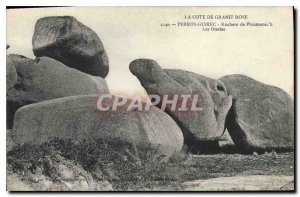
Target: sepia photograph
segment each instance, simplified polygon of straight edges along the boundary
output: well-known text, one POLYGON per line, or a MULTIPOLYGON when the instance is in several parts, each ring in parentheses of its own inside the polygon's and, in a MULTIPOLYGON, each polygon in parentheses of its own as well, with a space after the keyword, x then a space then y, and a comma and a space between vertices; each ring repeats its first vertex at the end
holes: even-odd
POLYGON ((295 192, 295 149, 296 145, 295 128, 295 45, 295 8, 290 6, 116 6, 23 7, 6 6, 6 192, 38 191, 59 192, 89 191, 94 192, 273 192, 295 192))

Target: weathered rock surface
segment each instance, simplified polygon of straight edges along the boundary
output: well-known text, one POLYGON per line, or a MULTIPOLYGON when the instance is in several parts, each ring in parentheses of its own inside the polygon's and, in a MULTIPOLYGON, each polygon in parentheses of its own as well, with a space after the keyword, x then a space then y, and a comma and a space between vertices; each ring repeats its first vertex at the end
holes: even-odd
POLYGON ((53 58, 72 68, 79 70, 88 74, 104 78, 108 75, 109 67, 108 58, 101 41, 95 32, 75 19, 74 17, 68 16, 52 16, 42 18, 37 21, 32 41, 34 54, 38 57, 45 56, 53 58))
POLYGON ((17 81, 17 72, 14 64, 9 56, 7 56, 6 61, 6 90, 10 89, 14 86, 17 81))
MULTIPOLYGON (((154 60, 144 59, 138 59, 130 63, 130 70, 140 81, 142 85, 146 90, 149 95, 158 95, 162 98, 165 94, 171 96, 176 95, 191 95, 192 99, 194 95, 199 95, 197 102, 197 106, 201 107, 202 111, 194 111, 190 110, 186 111, 181 111, 177 109, 173 111, 166 107, 166 112, 176 121, 184 133, 185 143, 192 146, 204 144, 209 141, 218 144, 217 140, 222 136, 224 129, 226 115, 231 106, 231 96, 228 96, 226 88, 222 82, 218 80, 214 80, 194 73, 182 70, 166 69, 162 69, 154 60)), ((178 100, 177 107, 180 107, 182 101, 178 100)), ((191 102, 187 101, 188 105, 191 105, 191 102)), ((157 105, 161 106, 162 102, 157 105)))
POLYGON ((219 140, 219 146, 221 149, 225 149, 225 150, 229 148, 231 148, 231 150, 236 150, 235 152, 237 152, 236 148, 234 143, 229 133, 228 132, 227 128, 224 133, 220 139, 219 140))
POLYGON ((294 145, 294 100, 285 92, 278 88, 261 83, 249 77, 242 75, 228 75, 219 79, 224 82, 227 88, 228 93, 233 96, 233 105, 226 120, 226 126, 235 144, 241 149, 248 151, 270 150, 274 149, 285 150, 293 149, 294 145))
POLYGON ((15 111, 19 108, 25 105, 51 99, 75 95, 96 94, 103 94, 108 93, 108 89, 106 81, 102 78, 89 75, 74 69, 70 68, 55 60, 47 57, 38 58, 34 60, 18 55, 9 55, 7 58, 7 64, 8 68, 7 75, 7 110, 7 127, 12 129, 13 118, 15 111))
POLYGON ((276 191, 287 190, 294 191, 294 176, 278 176, 256 175, 251 175, 249 176, 245 176, 225 177, 215 178, 203 180, 197 180, 183 183, 182 186, 184 191, 276 191), (293 185, 287 188, 286 185, 291 185, 289 184, 293 185))
POLYGON ((99 138, 108 139, 115 139, 141 147, 146 147, 150 146, 154 148, 158 148, 158 152, 168 156, 175 152, 180 151, 183 145, 183 136, 180 129, 171 117, 155 107, 148 111, 128 111, 124 108, 119 108, 115 111, 104 111, 96 110, 96 105, 97 95, 85 95, 83 96, 75 96, 52 100, 42 102, 25 106, 19 109, 15 115, 14 128, 12 133, 12 137, 15 144, 21 144, 26 142, 31 143, 43 143, 54 137, 77 140, 84 139, 95 139, 99 138))

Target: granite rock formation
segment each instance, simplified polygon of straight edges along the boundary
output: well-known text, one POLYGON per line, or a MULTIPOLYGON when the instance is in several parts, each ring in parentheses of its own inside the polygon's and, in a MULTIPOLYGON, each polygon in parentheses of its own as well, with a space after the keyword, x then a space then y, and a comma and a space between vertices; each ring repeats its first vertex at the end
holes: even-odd
POLYGON ((94 76, 99 76, 103 78, 107 76, 109 69, 109 65, 108 58, 103 45, 96 33, 88 27, 81 23, 73 17, 69 16, 54 16, 50 17, 45 17, 38 20, 35 26, 34 34, 32 39, 33 51, 36 57, 46 56, 57 60, 70 67, 94 76))

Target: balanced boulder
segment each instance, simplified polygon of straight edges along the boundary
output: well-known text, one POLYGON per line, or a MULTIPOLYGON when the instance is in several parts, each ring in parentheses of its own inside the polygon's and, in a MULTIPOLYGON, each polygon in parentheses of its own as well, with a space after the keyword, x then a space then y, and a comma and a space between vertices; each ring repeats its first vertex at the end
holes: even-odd
MULTIPOLYGON (((32 143, 40 144, 49 140, 55 137, 63 139, 81 140, 82 139, 97 139, 97 138, 118 140, 135 145, 137 147, 151 147, 157 149, 159 153, 168 156, 176 152, 180 151, 183 145, 183 136, 180 129, 170 116, 153 106, 148 111, 128 111, 126 108, 122 107, 114 111, 103 111, 98 109, 96 104, 98 95, 81 95, 51 100, 25 106, 16 111, 12 138, 15 144, 32 143)), ((110 105, 108 102, 106 105, 110 105)))
POLYGON ((53 16, 49 17, 45 17, 38 20, 35 26, 34 34, 32 39, 33 51, 36 57, 47 56, 55 59, 72 68, 79 70, 88 74, 104 78, 108 75, 109 67, 108 58, 101 41, 95 32, 75 19, 74 17, 68 16, 53 16))
POLYGON ((226 120, 226 126, 236 146, 245 151, 262 151, 275 149, 276 150, 291 150, 294 146, 294 100, 284 91, 282 89, 264 84, 244 75, 228 75, 219 79, 224 82, 227 88, 228 93, 233 96, 233 104, 226 120))
POLYGON ((13 118, 15 111, 19 108, 25 105, 51 99, 75 95, 96 94, 103 94, 108 93, 108 89, 106 81, 102 78, 89 75, 74 69, 70 68, 55 60, 47 57, 38 58, 34 60, 18 55, 9 55, 7 58, 7 87, 9 87, 7 90, 7 128, 12 128, 13 118))
MULTIPOLYGON (((185 102, 190 106, 193 102, 194 96, 197 95, 196 99, 197 106, 202 110, 194 111, 191 108, 185 111, 179 109, 173 110, 167 107, 165 110, 179 125, 183 132, 186 144, 190 146, 197 146, 201 147, 201 144, 205 144, 208 142, 214 142, 218 145, 217 141, 222 135, 224 131, 225 121, 227 113, 231 106, 231 96, 228 96, 226 88, 222 82, 218 80, 214 80, 188 71, 171 69, 162 69, 154 60, 144 59, 138 59, 131 62, 130 67, 131 72, 140 80, 141 84, 146 90, 149 95, 158 95, 163 98, 166 95, 172 98, 176 95, 189 95, 192 100, 188 101, 178 100, 177 104, 185 102)), ((156 105, 162 107, 161 102, 156 105)))

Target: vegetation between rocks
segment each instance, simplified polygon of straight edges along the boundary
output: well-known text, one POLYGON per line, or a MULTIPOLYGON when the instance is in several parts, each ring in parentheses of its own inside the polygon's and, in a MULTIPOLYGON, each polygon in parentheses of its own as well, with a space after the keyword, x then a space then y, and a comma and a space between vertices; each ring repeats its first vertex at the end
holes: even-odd
POLYGON ((41 145, 26 144, 15 147, 7 153, 8 172, 18 174, 23 180, 32 181, 28 179, 28 174, 34 175, 40 173, 49 179, 53 182, 67 181, 64 174, 59 166, 61 162, 70 161, 75 166, 80 166, 89 173, 94 181, 109 181, 112 185, 113 190, 122 191, 135 190, 181 190, 181 182, 224 176, 247 175, 252 174, 293 175, 294 171, 293 167, 294 157, 293 153, 289 153, 277 154, 273 152, 260 155, 223 154, 207 155, 192 155, 183 151, 182 153, 174 155, 168 158, 158 154, 157 149, 145 148, 138 148, 126 143, 121 143, 117 140, 96 139, 90 140, 75 141, 68 139, 61 139, 55 138, 41 145))

